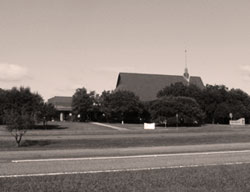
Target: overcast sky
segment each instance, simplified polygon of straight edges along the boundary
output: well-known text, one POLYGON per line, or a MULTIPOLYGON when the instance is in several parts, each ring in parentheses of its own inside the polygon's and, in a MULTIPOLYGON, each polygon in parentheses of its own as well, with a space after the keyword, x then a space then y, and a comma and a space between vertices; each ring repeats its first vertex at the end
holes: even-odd
POLYGON ((130 72, 159 74, 182 75, 185 67, 185 54, 183 50, 187 49, 187 61, 190 75, 201 76, 204 84, 224 84, 230 88, 239 88, 250 94, 250 0, 245 0, 0 0, 0 88, 10 88, 14 86, 29 86, 32 91, 37 91, 43 96, 45 100, 53 96, 71 96, 77 87, 85 87, 89 90, 94 90, 100 93, 104 90, 111 90, 115 88, 118 72, 130 72))

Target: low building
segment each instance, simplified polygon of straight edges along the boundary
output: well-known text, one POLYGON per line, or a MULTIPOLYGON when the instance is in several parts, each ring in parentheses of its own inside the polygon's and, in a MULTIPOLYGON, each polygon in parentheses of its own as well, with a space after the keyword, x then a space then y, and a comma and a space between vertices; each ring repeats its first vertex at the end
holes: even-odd
POLYGON ((54 105, 57 111, 57 117, 56 115, 55 120, 59 120, 62 121, 67 120, 71 120, 72 116, 72 97, 58 96, 56 96, 49 99, 48 98, 48 103, 50 103, 54 105))

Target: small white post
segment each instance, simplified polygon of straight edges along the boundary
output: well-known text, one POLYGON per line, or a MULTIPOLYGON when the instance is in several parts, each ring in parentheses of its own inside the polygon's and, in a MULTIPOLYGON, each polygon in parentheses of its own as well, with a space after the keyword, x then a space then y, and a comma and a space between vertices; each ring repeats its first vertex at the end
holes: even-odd
POLYGON ((64 121, 64 115, 61 111, 60 116, 60 121, 64 121))

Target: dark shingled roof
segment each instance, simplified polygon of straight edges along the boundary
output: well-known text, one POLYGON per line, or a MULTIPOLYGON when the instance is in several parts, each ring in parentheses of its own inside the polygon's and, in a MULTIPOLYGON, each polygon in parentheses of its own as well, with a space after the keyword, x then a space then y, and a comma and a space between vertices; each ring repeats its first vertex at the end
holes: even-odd
MULTIPOLYGON (((169 75, 148 74, 128 73, 120 73, 118 77, 116 88, 116 90, 126 90, 134 92, 142 101, 151 101, 157 98, 157 93, 161 90, 167 86, 169 86, 178 82, 182 82, 184 85, 188 85, 187 81, 183 76, 169 75)), ((204 88, 203 82, 202 81, 200 77, 192 76, 190 78, 190 84, 193 84, 202 89, 204 88)))
POLYGON ((58 96, 54 96, 56 97, 53 97, 49 99, 48 98, 48 103, 49 103, 53 104, 58 111, 72 111, 72 105, 71 107, 72 101, 72 97, 58 96))

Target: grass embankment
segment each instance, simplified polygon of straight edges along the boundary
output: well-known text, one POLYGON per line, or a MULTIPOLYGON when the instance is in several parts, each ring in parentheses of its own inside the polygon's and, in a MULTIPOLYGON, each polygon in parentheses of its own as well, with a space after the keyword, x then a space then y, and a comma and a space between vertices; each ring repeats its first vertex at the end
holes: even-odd
MULTIPOLYGON (((87 123, 67 123, 57 123, 50 125, 45 131, 41 126, 27 132, 22 141, 22 146, 18 150, 43 149, 41 150, 54 149, 88 148, 111 148, 134 147, 166 146, 183 145, 204 144, 227 143, 233 143, 250 142, 250 130, 248 127, 238 128, 233 128, 229 126, 211 125, 200 127, 195 127, 191 128, 181 127, 179 129, 171 128, 166 129, 161 127, 154 130, 143 130, 142 125, 124 124, 126 125, 116 124, 113 125, 128 128, 128 131, 120 131, 87 123)), ((0 150, 17 150, 14 138, 2 127, 0 130, 0 150)))
POLYGON ((91 191, 91 192, 100 191, 117 192, 122 191, 126 192, 131 191, 144 191, 142 192, 151 191, 156 192, 160 191, 169 192, 181 191, 200 192, 206 192, 217 191, 221 192, 225 191, 230 192, 245 192, 250 191, 250 167, 249 163, 244 165, 213 166, 190 168, 172 169, 168 169, 145 171, 115 172, 111 173, 80 174, 76 175, 47 176, 39 177, 7 178, 0 179, 0 186, 1 192, 17 192, 21 191, 30 192, 40 192, 45 191, 58 192, 65 191, 69 192, 72 191, 76 192, 91 191))

